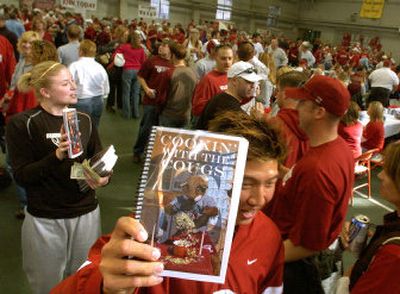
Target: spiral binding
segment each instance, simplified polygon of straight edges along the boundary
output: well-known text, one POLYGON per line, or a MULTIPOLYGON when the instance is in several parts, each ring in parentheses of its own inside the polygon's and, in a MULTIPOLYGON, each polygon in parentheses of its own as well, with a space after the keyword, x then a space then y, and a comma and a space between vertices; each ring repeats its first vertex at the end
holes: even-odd
POLYGON ((145 158, 141 174, 138 181, 137 190, 136 196, 134 200, 133 213, 135 219, 140 221, 143 207, 144 198, 144 194, 149 175, 152 151, 154 146, 157 129, 159 127, 153 126, 149 138, 146 148, 145 154, 145 158))

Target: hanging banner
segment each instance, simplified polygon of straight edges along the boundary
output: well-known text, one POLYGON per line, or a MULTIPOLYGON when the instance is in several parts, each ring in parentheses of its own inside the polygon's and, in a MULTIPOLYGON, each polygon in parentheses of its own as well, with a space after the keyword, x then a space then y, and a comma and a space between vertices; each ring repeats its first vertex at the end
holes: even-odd
POLYGON ((363 0, 363 4, 362 4, 360 13, 360 17, 365 18, 378 19, 382 17, 384 5, 384 0, 363 0))
POLYGON ((149 18, 153 19, 157 18, 157 11, 156 7, 153 7, 149 5, 139 5, 138 8, 138 17, 141 18, 149 18))
POLYGON ((43 10, 48 9, 46 10, 50 10, 54 9, 55 4, 55 0, 36 0, 34 1, 33 2, 33 8, 38 8, 43 10))
POLYGON ((74 8, 76 12, 77 11, 85 10, 92 11, 96 11, 97 9, 97 0, 61 0, 61 5, 67 8, 74 8))

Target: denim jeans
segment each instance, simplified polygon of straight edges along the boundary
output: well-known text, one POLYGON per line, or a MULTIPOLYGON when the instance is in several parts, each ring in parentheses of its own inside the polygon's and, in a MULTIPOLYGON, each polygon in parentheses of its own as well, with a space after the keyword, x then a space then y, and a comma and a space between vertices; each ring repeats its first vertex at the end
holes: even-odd
POLYGON ((138 119, 140 115, 139 110, 139 103, 140 85, 138 80, 137 75, 138 70, 129 69, 131 70, 123 70, 122 77, 122 108, 123 116, 129 120, 132 116, 138 119))
POLYGON ((175 119, 164 115, 160 115, 159 120, 159 125, 161 126, 175 128, 188 128, 189 124, 189 120, 185 119, 175 119))
POLYGON ((151 132, 152 127, 158 124, 158 116, 157 109, 155 105, 144 105, 143 108, 143 116, 140 125, 138 135, 136 142, 136 143, 133 148, 133 153, 138 155, 142 155, 148 141, 148 138, 151 132))
POLYGON ((78 99, 77 103, 74 107, 78 110, 82 112, 84 112, 90 115, 92 119, 93 123, 97 128, 99 127, 100 119, 103 109, 103 100, 102 96, 97 96, 90 98, 78 99))

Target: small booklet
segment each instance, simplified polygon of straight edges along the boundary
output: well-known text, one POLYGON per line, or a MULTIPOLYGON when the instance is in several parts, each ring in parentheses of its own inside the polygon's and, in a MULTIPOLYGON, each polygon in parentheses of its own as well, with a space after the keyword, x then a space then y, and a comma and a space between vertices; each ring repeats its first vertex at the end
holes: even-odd
POLYGON ((165 266, 163 276, 218 283, 224 283, 225 279, 240 197, 242 181, 247 157, 248 141, 243 138, 201 131, 196 131, 159 127, 154 127, 150 137, 143 169, 140 179, 134 205, 134 214, 136 219, 140 220, 149 233, 149 244, 159 248, 162 255, 161 259, 165 266))
POLYGON ((84 192, 88 191, 90 187, 85 180, 84 171, 88 172, 93 179, 106 176, 110 174, 117 161, 118 157, 115 152, 115 149, 113 145, 110 146, 96 154, 89 160, 85 159, 82 163, 75 162, 71 168, 71 172, 70 179, 77 179, 81 191, 84 192))
POLYGON ((79 123, 76 110, 75 108, 63 108, 63 117, 64 129, 67 134, 68 139, 71 143, 68 150, 68 157, 72 159, 77 157, 83 153, 83 150, 80 136, 79 127, 79 123))

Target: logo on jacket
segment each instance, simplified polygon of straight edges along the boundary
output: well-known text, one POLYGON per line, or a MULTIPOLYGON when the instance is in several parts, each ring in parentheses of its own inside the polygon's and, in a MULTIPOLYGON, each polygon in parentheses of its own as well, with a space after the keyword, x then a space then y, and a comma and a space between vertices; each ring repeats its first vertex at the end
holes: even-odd
POLYGON ((51 139, 52 143, 56 146, 58 147, 60 143, 61 137, 61 133, 46 133, 46 139, 51 139))

